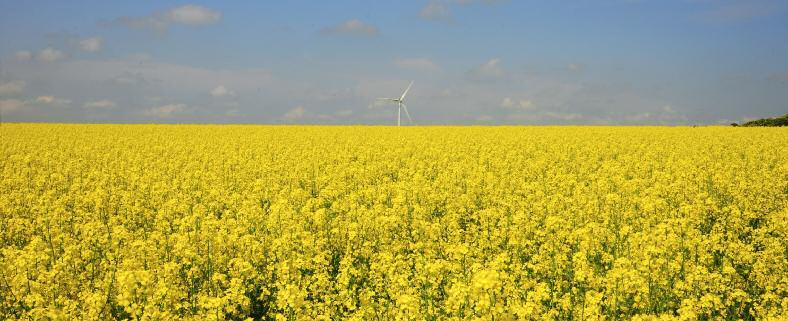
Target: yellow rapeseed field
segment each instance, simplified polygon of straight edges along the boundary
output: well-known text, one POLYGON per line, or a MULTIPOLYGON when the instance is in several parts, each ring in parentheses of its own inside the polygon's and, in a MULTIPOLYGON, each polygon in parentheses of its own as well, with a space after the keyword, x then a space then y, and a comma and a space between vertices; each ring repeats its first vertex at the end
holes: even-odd
POLYGON ((607 320, 691 320, 788 320, 788 128, 676 127, 432 127, 2 124, 0 130, 0 320, 343 320, 523 320, 540 319, 607 320))

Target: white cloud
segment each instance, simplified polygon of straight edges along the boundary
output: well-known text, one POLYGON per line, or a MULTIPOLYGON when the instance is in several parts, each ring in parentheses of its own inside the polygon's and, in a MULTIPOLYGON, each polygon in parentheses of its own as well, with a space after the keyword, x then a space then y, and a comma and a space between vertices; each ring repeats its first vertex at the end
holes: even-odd
POLYGON ((214 24, 220 21, 222 17, 221 12, 197 5, 185 5, 162 12, 156 12, 146 16, 129 17, 131 16, 117 18, 109 24, 117 24, 136 29, 142 29, 149 30, 161 33, 165 33, 172 25, 177 24, 188 26, 198 26, 214 24))
MULTIPOLYGON (((40 64, 9 62, 7 73, 29 83, 18 96, 4 96, 0 99, 16 98, 26 100, 31 119, 66 121, 83 118, 93 112, 106 115, 108 121, 153 121, 162 116, 169 120, 206 122, 227 120, 225 113, 243 115, 243 121, 267 122, 276 121, 285 122, 284 114, 300 123, 328 121, 350 123, 388 123, 397 116, 395 106, 367 110, 364 106, 376 102, 375 98, 399 95, 410 79, 389 76, 364 77, 360 80, 348 80, 359 75, 345 75, 340 79, 326 75, 340 69, 323 70, 308 81, 295 80, 291 77, 274 78, 269 71, 244 69, 213 69, 159 62, 147 57, 140 60, 125 57, 113 59, 67 59, 57 64, 57 68, 42 68, 40 64), (39 94, 73 99, 72 105, 77 108, 55 110, 39 108, 34 101, 39 94), (118 104, 116 108, 82 107, 88 100, 109 99, 118 104), (213 99, 208 95, 220 86, 237 96, 213 99), (198 108, 200 95, 213 101, 204 109, 198 108), (162 108, 168 104, 184 103, 188 107, 162 108), (295 102, 280 109, 275 108, 288 101, 295 102), (158 102, 148 97, 163 97, 158 102), (314 110, 305 106, 320 106, 314 110)), ((567 62, 559 67, 558 76, 520 73, 514 70, 506 70, 510 63, 503 59, 478 60, 478 70, 483 75, 503 75, 504 80, 492 84, 463 81, 467 75, 443 75, 452 79, 423 79, 413 87, 421 92, 409 107, 419 123, 455 123, 472 122, 482 115, 491 116, 493 122, 516 122, 519 116, 523 123, 561 123, 565 118, 574 123, 587 123, 596 118, 610 117, 609 123, 628 123, 624 116, 639 117, 638 113, 648 112, 652 115, 668 111, 663 107, 670 104, 670 109, 678 110, 682 102, 652 100, 628 88, 565 78, 567 62), (509 114, 522 114, 511 119, 509 114)), ((389 67, 397 69, 397 62, 404 67, 430 66, 419 58, 406 56, 389 60, 389 67)), ((653 117, 642 122, 656 123, 663 121, 653 117)), ((8 120, 15 120, 18 114, 9 114, 8 120)), ((735 119, 737 115, 731 114, 725 118, 735 119)))
POLYGON ((84 39, 79 42, 79 46, 82 51, 89 52, 97 52, 101 50, 103 45, 103 39, 99 37, 90 37, 92 38, 88 38, 84 39))
POLYGON ((296 120, 304 118, 306 112, 303 106, 298 106, 294 108, 285 113, 282 118, 286 120, 296 120))
POLYGON ((500 106, 507 109, 532 110, 535 107, 533 101, 527 99, 516 101, 509 97, 507 97, 502 100, 500 106))
POLYGON ((585 65, 584 64, 576 63, 571 63, 567 65, 567 69, 570 71, 577 72, 582 71, 585 69, 585 65))
POLYGON ((512 108, 514 105, 514 100, 509 97, 505 97, 507 98, 504 98, 500 105, 501 107, 506 108, 512 108))
POLYGON ((307 110, 301 105, 300 105, 291 109, 278 118, 279 121, 290 123, 318 123, 335 122, 349 116, 353 115, 353 112, 349 110, 342 110, 327 114, 314 113, 307 110))
POLYGON ((28 61, 32 59, 33 57, 33 55, 31 51, 25 50, 20 50, 15 53, 15 58, 19 61, 28 61))
POLYGON ((472 69, 467 73, 472 79, 479 80, 489 80, 502 78, 506 73, 500 65, 501 60, 497 58, 493 58, 483 64, 472 69))
POLYGON ((343 35, 363 37, 373 37, 378 35, 378 29, 374 26, 365 23, 357 19, 353 19, 341 23, 324 29, 320 32, 327 35, 343 35))
POLYGON ((419 14, 421 18, 426 20, 441 21, 451 20, 451 13, 447 5, 439 2, 429 2, 426 6, 422 8, 419 14))
POLYGON ((34 99, 23 100, 19 99, 4 99, 0 100, 0 112, 7 113, 12 113, 16 112, 21 111, 30 107, 40 106, 44 105, 51 106, 63 106, 67 105, 71 103, 71 101, 67 99, 58 98, 53 96, 39 96, 34 99))
POLYGON ((224 96, 231 97, 235 95, 234 91, 229 90, 223 85, 219 85, 210 91, 211 96, 218 98, 221 97, 226 97, 224 96))
POLYGON ((2 83, 0 83, 0 96, 8 96, 15 95, 19 94, 23 92, 26 86, 26 81, 15 80, 17 81, 13 81, 2 83))
MULTIPOLYGON (((183 65, 142 60, 131 57, 124 59, 96 60, 71 60, 63 62, 57 69, 47 70, 46 78, 53 83, 61 83, 63 87, 77 87, 87 88, 100 84, 108 84, 128 86, 148 87, 155 90, 186 92, 206 92, 206 88, 213 88, 219 84, 231 89, 236 93, 241 93, 247 91, 256 91, 261 87, 272 83, 273 77, 269 71, 257 69, 210 69, 183 65)), ((16 69, 21 72, 35 72, 35 66, 26 66, 19 64, 16 69)))
POLYGON ((181 113, 186 111, 187 107, 185 104, 168 104, 162 106, 148 109, 142 112, 145 116, 164 119, 167 118, 171 118, 175 114, 181 113))
POLYGON ((71 103, 71 100, 59 98, 52 96, 38 96, 35 100, 36 103, 46 105, 67 105, 71 103))
MULTIPOLYGON (((98 114, 103 116, 106 121, 126 121, 146 122, 165 121, 224 121, 224 111, 236 108, 243 117, 252 117, 257 121, 279 120, 280 114, 267 112, 256 108, 260 103, 273 104, 278 97, 302 97, 302 93, 282 82, 274 82, 272 74, 268 71, 259 69, 215 69, 137 59, 133 57, 112 59, 68 59, 58 63, 57 68, 41 68, 40 64, 13 62, 7 71, 9 75, 23 75, 28 83, 27 88, 19 95, 26 95, 34 100, 37 95, 50 95, 72 99, 73 108, 54 111, 29 106, 24 112, 30 111, 33 118, 26 119, 64 121, 73 121, 98 114), (208 91, 220 84, 235 92, 238 102, 236 106, 229 105, 237 99, 222 98, 212 103, 212 108, 201 109, 189 103, 196 103, 200 93, 211 98, 208 91), (155 109, 171 103, 183 103, 189 106, 182 110, 172 112, 166 117, 167 109, 155 109), (91 104, 91 100, 108 99, 117 105, 113 108, 100 108, 112 106, 106 103, 91 104), (162 97, 161 101, 152 101, 148 97, 162 97), (33 81, 44 78, 45 82, 33 81)), ((6 121, 24 121, 12 115, 6 121)), ((0 99, 23 98, 14 96, 2 96, 0 99)))
POLYGON ((168 19, 173 22, 188 25, 204 25, 216 23, 221 19, 222 15, 220 12, 196 5, 185 5, 170 10, 167 14, 168 19))
POLYGON ((520 109, 522 109, 526 110, 534 108, 534 103, 530 100, 521 100, 520 99, 519 104, 520 109))
POLYGON ((26 105, 24 101, 16 99, 7 99, 5 100, 0 100, 0 112, 7 113, 18 111, 24 108, 26 105))
POLYGON ((549 123, 554 121, 567 122, 574 122, 579 121, 583 119, 583 115, 577 113, 569 112, 547 111, 540 111, 542 112, 524 113, 516 113, 505 116, 507 120, 512 121, 521 122, 519 121, 534 122, 547 122, 549 123))
POLYGON ((583 116, 582 115, 577 113, 555 112, 545 112, 543 115, 547 118, 549 118, 561 120, 577 120, 582 118, 583 116))
POLYGON ((415 70, 420 71, 435 71, 439 70, 439 66, 432 61, 432 60, 424 58, 407 58, 403 59, 396 59, 394 63, 399 68, 415 70))
POLYGON ((92 101, 86 102, 83 106, 84 108, 99 109, 110 109, 116 107, 116 103, 110 100, 104 100, 92 101))
POLYGON ((662 111, 666 113, 671 114, 676 113, 676 112, 671 105, 666 105, 662 107, 662 111))
POLYGON ((65 54, 62 52, 56 49, 49 47, 40 51, 37 56, 37 60, 44 62, 54 62, 62 59, 65 58, 65 54))

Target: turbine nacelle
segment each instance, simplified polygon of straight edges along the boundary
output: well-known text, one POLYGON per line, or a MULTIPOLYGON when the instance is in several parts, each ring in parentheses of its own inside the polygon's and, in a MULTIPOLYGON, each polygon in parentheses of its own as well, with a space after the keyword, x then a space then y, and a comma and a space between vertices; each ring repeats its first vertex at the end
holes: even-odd
POLYGON ((400 98, 378 98, 378 100, 389 101, 398 104, 397 126, 400 126, 401 122, 401 111, 404 109, 407 117, 411 124, 413 124, 412 120, 407 109, 407 107, 404 103, 405 98, 408 92, 413 84, 412 80, 400 98))

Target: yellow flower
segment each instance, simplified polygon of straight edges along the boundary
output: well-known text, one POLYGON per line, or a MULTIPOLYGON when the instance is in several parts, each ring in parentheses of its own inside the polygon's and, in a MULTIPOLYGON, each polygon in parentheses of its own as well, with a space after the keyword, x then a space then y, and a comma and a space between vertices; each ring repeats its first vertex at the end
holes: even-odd
POLYGON ((786 249, 788 245, 788 133, 785 128, 669 127, 449 127, 126 125, 2 124, 0 136, 0 320, 93 320, 116 319, 165 320, 533 320, 556 319, 613 320, 785 319, 788 314, 786 249))

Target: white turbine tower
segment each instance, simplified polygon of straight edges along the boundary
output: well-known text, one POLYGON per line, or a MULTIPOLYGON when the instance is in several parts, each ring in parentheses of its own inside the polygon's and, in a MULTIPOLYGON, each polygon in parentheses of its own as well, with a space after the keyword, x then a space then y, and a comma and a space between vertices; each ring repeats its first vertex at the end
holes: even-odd
POLYGON ((380 100, 392 102, 397 103, 398 107, 397 122, 397 126, 400 126, 401 122, 401 111, 404 109, 407 117, 411 124, 413 124, 412 120, 407 109, 407 107, 404 103, 405 98, 407 94, 413 83, 413 81, 411 81, 407 88, 402 94, 400 98, 377 98, 380 100))

